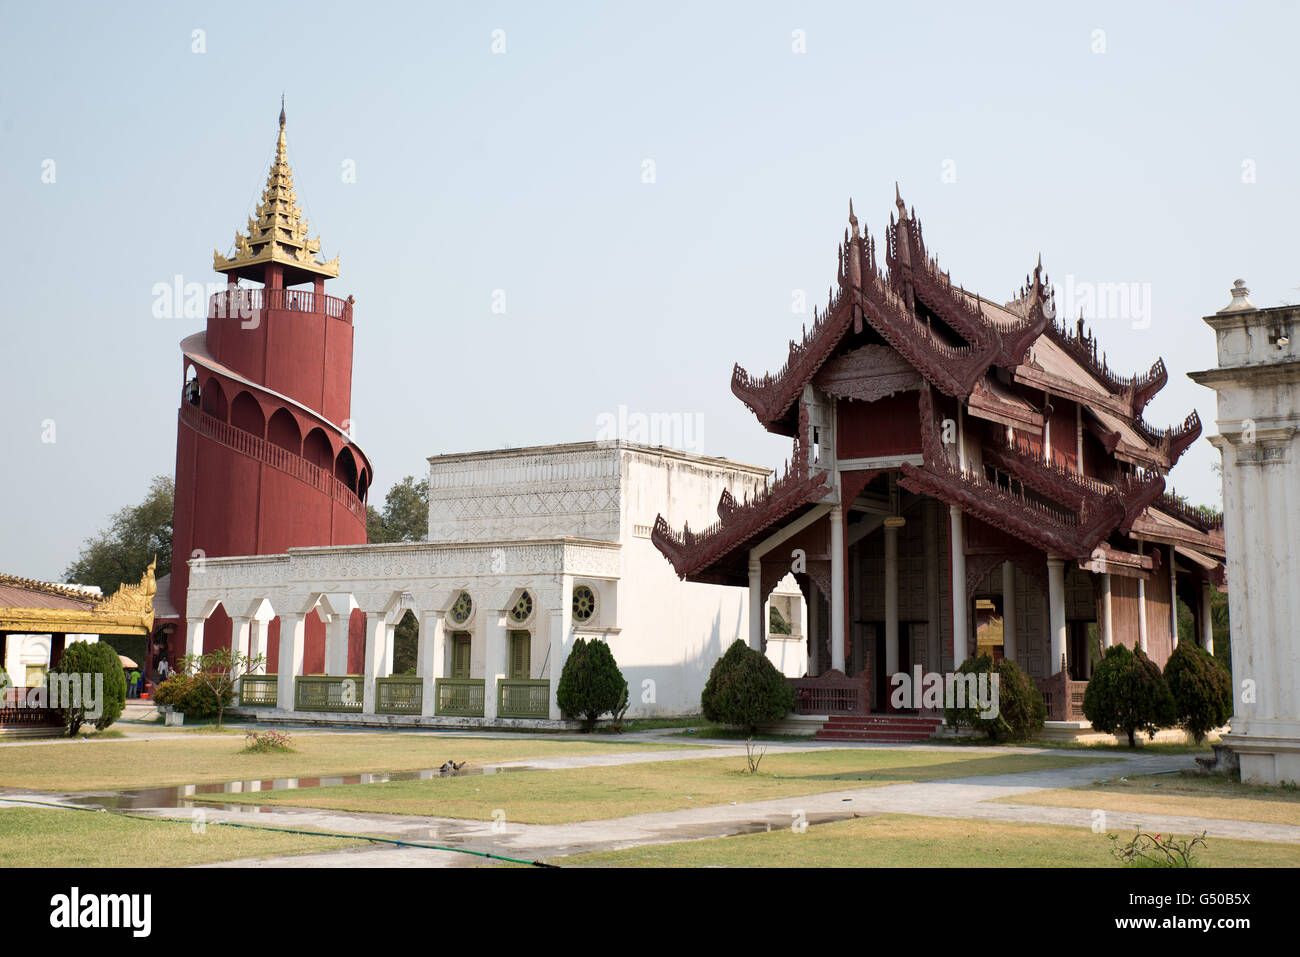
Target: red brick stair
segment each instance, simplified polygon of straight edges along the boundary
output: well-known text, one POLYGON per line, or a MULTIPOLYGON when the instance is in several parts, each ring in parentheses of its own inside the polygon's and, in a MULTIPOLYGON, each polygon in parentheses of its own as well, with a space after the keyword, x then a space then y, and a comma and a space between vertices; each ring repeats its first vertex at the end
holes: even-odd
POLYGON ((942 719, 937 717, 891 714, 872 715, 833 715, 814 736, 815 741, 851 741, 881 743, 909 743, 929 740, 942 724, 942 719))

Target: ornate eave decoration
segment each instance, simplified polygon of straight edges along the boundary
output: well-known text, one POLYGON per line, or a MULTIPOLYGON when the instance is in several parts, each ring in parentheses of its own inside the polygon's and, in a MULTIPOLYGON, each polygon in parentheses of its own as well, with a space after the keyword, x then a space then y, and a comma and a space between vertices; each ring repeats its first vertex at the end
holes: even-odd
POLYGON ((0 606, 0 630, 19 633, 108 634, 147 635, 152 629, 154 614, 152 602, 156 593, 155 560, 148 566, 139 583, 120 586, 112 596, 100 598, 75 589, 8 576, 0 576, 0 583, 39 593, 86 603, 84 608, 55 608, 0 606))
POLYGON ((321 245, 319 237, 312 239, 308 237, 308 221, 303 215, 297 201, 292 172, 288 162, 285 129, 285 114, 282 106, 276 152, 255 214, 248 219, 245 233, 235 233, 233 257, 226 257, 214 248, 214 269, 218 272, 231 273, 262 264, 279 263, 301 272, 332 278, 339 275, 339 257, 326 262, 319 256, 321 245))

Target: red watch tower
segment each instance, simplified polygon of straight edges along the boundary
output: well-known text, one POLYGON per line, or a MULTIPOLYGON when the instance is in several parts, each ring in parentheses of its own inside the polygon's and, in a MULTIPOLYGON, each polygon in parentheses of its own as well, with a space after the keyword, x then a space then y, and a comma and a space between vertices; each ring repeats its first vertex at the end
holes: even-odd
MULTIPOLYGON (((339 258, 326 262, 320 255, 320 239, 308 239, 308 224, 298 204, 286 152, 285 115, 282 103, 275 156, 256 211, 236 238, 229 258, 214 250, 214 269, 228 278, 226 290, 210 298, 206 330, 183 339, 183 385, 177 433, 171 601, 180 617, 185 615, 191 558, 280 553, 291 547, 366 543, 366 498, 373 474, 371 462, 349 436, 353 343, 353 301, 325 294, 324 282, 339 275, 339 258)), ((324 628, 317 616, 308 616, 304 671, 323 671, 324 628)), ((209 650, 229 644, 229 616, 247 614, 245 609, 217 609, 205 624, 205 644, 209 650)), ((184 650, 184 620, 167 637, 169 659, 173 666, 184 650)), ((275 668, 278 619, 271 626, 268 671, 275 668)))

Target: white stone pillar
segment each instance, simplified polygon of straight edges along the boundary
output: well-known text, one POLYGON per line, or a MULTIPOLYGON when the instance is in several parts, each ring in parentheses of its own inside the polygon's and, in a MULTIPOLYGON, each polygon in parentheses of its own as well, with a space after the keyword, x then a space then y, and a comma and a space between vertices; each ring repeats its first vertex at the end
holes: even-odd
POLYGON ((185 654, 191 656, 203 655, 205 618, 187 618, 187 625, 185 654))
POLYGON ((1049 674, 1053 675, 1062 669, 1062 662, 1066 652, 1066 631, 1064 577, 1064 561, 1060 558, 1050 556, 1047 560, 1049 592, 1049 615, 1050 663, 1049 674))
POLYGON ((1200 639, 1202 647, 1210 654, 1214 654, 1214 643, 1212 625, 1212 597, 1211 592, 1212 584, 1206 580, 1202 587, 1200 619, 1201 634, 1200 639))
POLYGON ((295 679, 302 671, 305 640, 305 616, 301 614, 281 614, 280 623, 277 681, 277 708, 285 710, 296 711, 295 679))
POLYGON ((898 568, 898 531, 906 522, 901 516, 888 516, 884 522, 885 564, 885 664, 886 681, 899 671, 898 568))
POLYGON ((389 625, 386 635, 384 649, 384 656, 379 677, 390 677, 393 673, 394 652, 395 644, 395 623, 389 625))
POLYGON ((1005 658, 1015 661, 1017 652, 1015 572, 1014 565, 1011 561, 1005 561, 1002 566, 1003 616, 1003 654, 1005 658))
POLYGON ((957 670, 968 656, 969 625, 964 546, 964 527, 961 509, 957 506, 949 506, 951 537, 951 595, 953 630, 953 670, 957 670))
POLYGON ((326 627, 326 642, 324 660, 324 670, 327 675, 346 675, 348 671, 350 614, 335 613, 326 627))
MULTIPOLYGON (((549 649, 545 676, 549 681, 549 717, 553 720, 560 720, 562 716, 557 697, 559 683, 568 649, 571 645, 568 639, 572 626, 572 599, 574 584, 572 576, 564 575, 561 579, 561 594, 559 608, 552 611, 550 618, 549 649)), ((633 695, 637 689, 629 687, 629 695, 633 695)))
POLYGON ((505 616, 496 611, 491 611, 484 620, 485 640, 484 711, 485 719, 496 719, 498 711, 498 681, 505 677, 507 633, 505 616))
POLYGON ((748 585, 749 647, 762 653, 764 631, 763 608, 764 604, 761 585, 761 560, 751 557, 748 563, 748 585))
MULTIPOLYGON (((250 619, 242 617, 232 617, 231 646, 232 662, 236 660, 236 656, 243 655, 246 659, 249 655, 250 641, 250 619)), ((238 673, 240 669, 232 666, 232 674, 238 673)))
POLYGON ((385 648, 390 642, 391 628, 383 611, 366 611, 366 645, 364 659, 364 668, 362 713, 367 714, 374 714, 377 700, 377 690, 376 679, 382 675, 387 653, 385 648))
POLYGON ((845 586, 843 510, 839 505, 833 505, 830 511, 831 586, 830 605, 830 613, 831 667, 841 672, 845 671, 845 586))
POLYGON ((438 611, 425 614, 419 630, 417 653, 417 672, 422 682, 421 717, 430 717, 434 715, 435 705, 435 679, 443 676, 443 661, 445 657, 445 612, 438 611))
POLYGON ((262 662, 249 670, 251 674, 265 674, 269 652, 268 637, 269 621, 262 619, 252 619, 250 623, 250 657, 255 660, 261 658, 262 662))
POLYGON ((1101 615, 1100 630, 1103 651, 1113 645, 1112 585, 1110 572, 1102 574, 1101 583, 1101 615))

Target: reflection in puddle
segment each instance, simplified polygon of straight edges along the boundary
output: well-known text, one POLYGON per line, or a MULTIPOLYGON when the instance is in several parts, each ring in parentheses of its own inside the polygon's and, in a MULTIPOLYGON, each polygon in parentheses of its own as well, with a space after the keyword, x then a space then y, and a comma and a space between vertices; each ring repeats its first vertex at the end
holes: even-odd
MULTIPOLYGON (((93 805, 113 809, 164 808, 191 806, 195 801, 220 804, 220 794, 246 794, 323 787, 419 780, 533 770, 531 766, 519 765, 496 767, 462 766, 454 770, 438 768, 421 770, 372 772, 344 775, 250 780, 122 790, 85 792, 66 796, 67 803, 93 805)), ((249 807, 241 803, 231 807, 249 807)), ((271 810, 255 806, 256 810, 271 810)))

